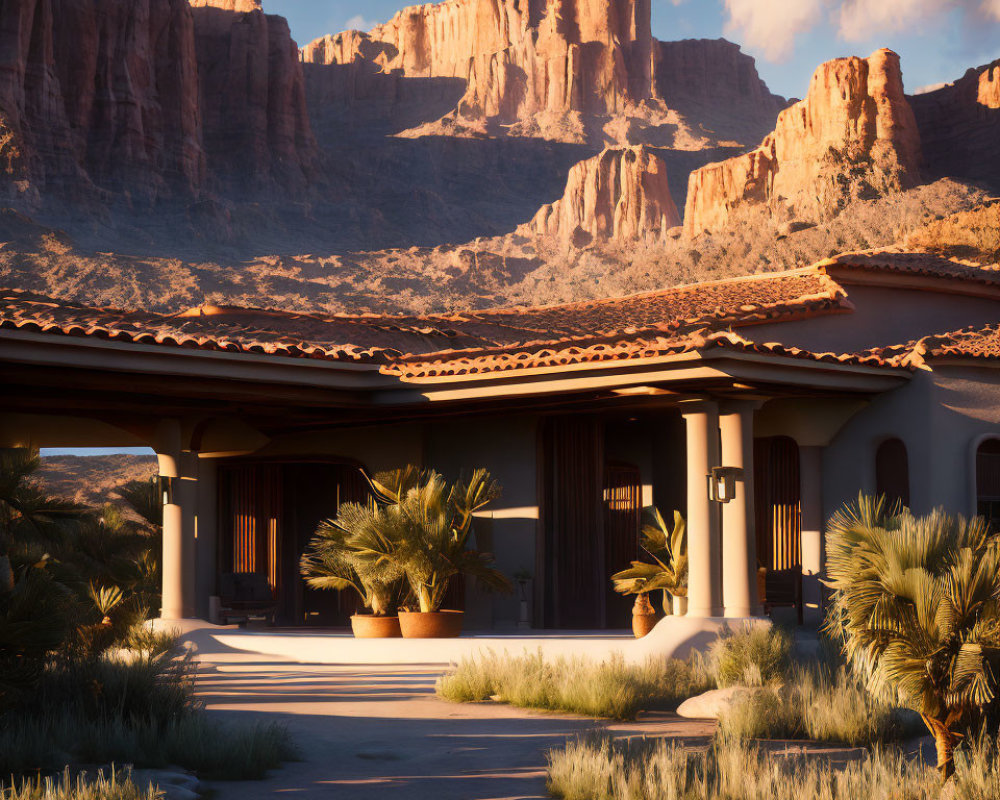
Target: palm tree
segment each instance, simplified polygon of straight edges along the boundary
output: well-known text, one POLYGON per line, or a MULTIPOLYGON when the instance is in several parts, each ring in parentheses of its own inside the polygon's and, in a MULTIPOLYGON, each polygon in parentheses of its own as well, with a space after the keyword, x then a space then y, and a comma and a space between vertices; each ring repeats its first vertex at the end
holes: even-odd
POLYGON ((155 476, 147 480, 133 480, 117 488, 117 492, 128 505, 153 528, 161 528, 163 519, 163 501, 159 484, 159 478, 155 476))
POLYGON ((356 503, 345 503, 340 505, 336 519, 325 520, 320 523, 300 564, 301 572, 310 586, 317 589, 354 590, 360 597, 365 607, 370 608, 377 617, 390 613, 392 602, 397 596, 402 573, 395 561, 390 556, 393 544, 382 536, 374 508, 356 503), (374 556, 379 552, 383 553, 382 557, 374 556))
POLYGON ((667 595, 683 597, 687 594, 688 561, 686 537, 686 523, 679 511, 675 511, 673 528, 669 528, 659 510, 654 507, 652 513, 654 524, 643 526, 641 546, 653 560, 654 564, 633 560, 630 568, 614 574, 611 578, 615 591, 624 594, 644 594, 659 590, 663 591, 664 609, 669 615, 670 611, 667 605, 667 595))
POLYGON ((412 465, 403 469, 378 474, 370 481, 377 500, 370 523, 373 542, 360 556, 376 567, 393 563, 405 577, 421 612, 439 611, 451 579, 457 575, 470 575, 486 588, 508 592, 513 590, 508 579, 492 567, 492 556, 469 548, 474 514, 500 496, 500 487, 483 468, 476 470, 467 482, 461 479, 451 486, 435 471, 423 471, 412 465))
POLYGON ((10 549, 14 541, 23 537, 40 538, 51 538, 58 535, 66 522, 79 519, 86 510, 70 501, 51 497, 31 478, 41 465, 38 451, 24 448, 0 448, 0 594, 9 593, 14 589, 14 575, 10 557, 10 549))
POLYGON ((978 720, 997 695, 997 668, 1000 663, 1000 536, 990 532, 986 520, 955 518, 939 510, 919 519, 905 509, 889 508, 884 499, 862 497, 833 516, 826 532, 829 584, 833 591, 828 628, 840 636, 849 661, 874 694, 890 702, 901 702, 919 712, 936 742, 939 771, 944 782, 954 774, 954 748, 962 737, 961 730, 978 720))

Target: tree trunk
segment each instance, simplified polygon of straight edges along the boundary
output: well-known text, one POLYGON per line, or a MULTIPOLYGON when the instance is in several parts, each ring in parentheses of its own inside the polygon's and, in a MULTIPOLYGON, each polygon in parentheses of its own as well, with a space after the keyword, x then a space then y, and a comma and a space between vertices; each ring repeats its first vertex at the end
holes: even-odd
POLYGON ((943 783, 947 783, 953 776, 955 772, 954 757, 955 735, 943 721, 925 716, 923 716, 924 721, 934 738, 937 752, 937 768, 943 783))

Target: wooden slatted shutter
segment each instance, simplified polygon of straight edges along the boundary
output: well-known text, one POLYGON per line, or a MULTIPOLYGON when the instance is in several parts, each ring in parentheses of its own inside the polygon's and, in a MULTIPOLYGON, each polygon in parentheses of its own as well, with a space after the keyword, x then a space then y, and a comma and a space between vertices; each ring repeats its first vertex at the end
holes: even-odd
POLYGON ((801 495, 798 444, 788 437, 772 437, 755 441, 754 458, 755 503, 758 558, 767 571, 765 579, 765 607, 801 605, 801 495))

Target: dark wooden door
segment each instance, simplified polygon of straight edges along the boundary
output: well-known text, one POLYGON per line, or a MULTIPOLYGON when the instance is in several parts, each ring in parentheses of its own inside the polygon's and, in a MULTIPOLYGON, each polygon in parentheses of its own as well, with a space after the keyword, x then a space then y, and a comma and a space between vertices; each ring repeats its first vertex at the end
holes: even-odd
POLYGON ((603 428, 599 420, 583 415, 549 419, 542 430, 541 462, 539 472, 542 482, 541 538, 538 558, 541 580, 540 595, 542 606, 541 624, 546 628, 589 629, 604 627, 605 622, 605 587, 606 576, 603 530, 604 517, 602 497, 604 482, 603 428))
POLYGON ((635 465, 609 461, 605 469, 604 504, 605 567, 606 614, 605 626, 609 628, 628 628, 631 624, 631 608, 635 598, 620 595, 614 591, 610 582, 610 575, 629 567, 631 562, 638 559, 642 506, 642 491, 640 471, 635 465))
POLYGON ((221 547, 220 572, 245 573, 259 573, 265 575, 276 597, 281 584, 280 559, 283 495, 282 478, 280 465, 254 465, 221 467, 219 472, 220 502, 220 539, 221 547))
POLYGON ((758 559, 766 570, 764 603, 766 608, 793 606, 801 613, 801 497, 798 444, 788 437, 771 437, 756 440, 754 447, 756 523, 758 559))

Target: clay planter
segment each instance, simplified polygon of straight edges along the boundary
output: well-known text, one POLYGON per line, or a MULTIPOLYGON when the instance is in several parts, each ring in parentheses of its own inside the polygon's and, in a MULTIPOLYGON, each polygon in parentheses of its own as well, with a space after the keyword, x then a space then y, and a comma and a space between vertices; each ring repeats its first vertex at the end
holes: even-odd
POLYGON ((351 617, 352 630, 355 638, 401 638, 400 622, 397 616, 386 616, 364 615, 358 614, 351 617))
POLYGON ((399 612, 399 623, 403 638, 456 638, 461 634, 464 612, 459 611, 444 610, 436 612, 399 612))
POLYGON ((632 612, 632 626, 633 632, 636 638, 642 638, 650 632, 658 621, 658 616, 655 610, 651 604, 646 594, 638 594, 632 612))

